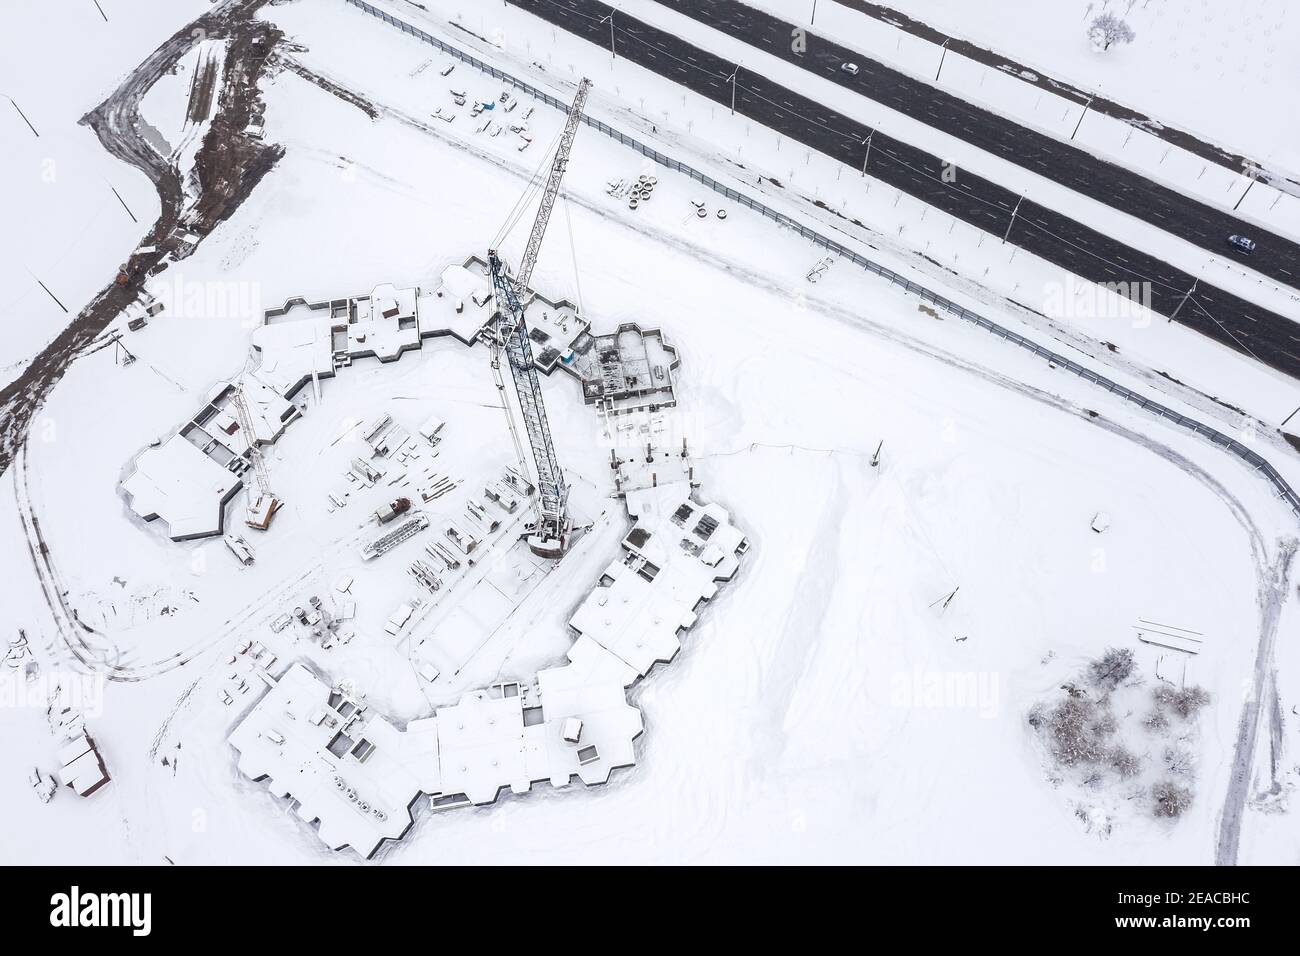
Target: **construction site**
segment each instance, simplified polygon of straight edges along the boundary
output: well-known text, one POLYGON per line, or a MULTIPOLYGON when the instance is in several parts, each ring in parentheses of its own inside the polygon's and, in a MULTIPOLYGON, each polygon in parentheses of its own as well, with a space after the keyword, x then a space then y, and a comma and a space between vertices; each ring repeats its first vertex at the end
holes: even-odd
MULTIPOLYGON (((15 822, 3 855, 15 861, 111 864, 1004 863, 1278 862, 1292 855, 1297 649, 1282 638, 1297 614, 1295 384, 1285 373, 1192 327, 1205 286, 1136 297, 1134 319, 1072 312, 1117 298, 1023 240, 1047 215, 1012 202, 986 229, 964 217, 966 166, 939 199, 904 187, 921 166, 898 143, 916 130, 855 106, 874 69, 864 52, 821 66, 749 46, 705 4, 434 0, 148 0, 156 24, 106 3, 73 32, 80 64, 66 83, 14 81, 0 115, 18 177, 54 156, 56 174, 15 205, 34 233, 9 251, 22 315, 0 386, 0 529, 7 582, 0 718, 14 755, 0 773, 0 804, 15 822)), ((831 23, 858 24, 878 56, 912 56, 927 38, 831 0, 831 23)), ((1025 82, 963 49, 942 70, 987 72, 983 96, 1025 82)), ((1277 189, 1263 182, 1220 199, 1263 221, 1277 189)), ((1250 282, 1216 259, 1202 280, 1246 296, 1250 282)), ((1107 236, 1138 242, 1093 206, 1078 206, 1107 236)), ((50 76, 34 53, 16 51, 21 75, 50 76)), ((1065 135, 1114 118, 1073 113, 1065 135)), ((1191 168, 1172 140, 1166 174, 1191 168)), ((792 13, 741 3, 758 22, 792 13)))
POLYGON ((504 241, 536 206, 519 263, 511 270, 494 247, 443 270, 434 289, 378 286, 367 295, 291 300, 267 311, 252 334, 249 364, 239 379, 217 385, 194 417, 138 454, 120 487, 133 512, 177 542, 220 536, 234 561, 247 568, 293 520, 325 520, 348 527, 356 558, 324 594, 294 594, 278 611, 261 640, 241 642, 216 698, 243 713, 230 736, 242 773, 284 798, 332 850, 350 847, 367 858, 408 831, 418 799, 434 810, 494 802, 500 790, 525 793, 534 782, 604 784, 614 769, 632 766, 643 721, 625 693, 657 664, 672 662, 701 605, 737 573, 748 543, 726 510, 703 499, 682 429, 675 424, 678 357, 660 331, 626 323, 601 334, 571 301, 549 299, 529 285, 564 179, 590 83, 581 81, 556 144, 497 238, 504 241), (422 349, 428 340, 470 350, 467 357, 487 365, 504 420, 495 424, 458 417, 435 372, 423 394, 366 418, 351 419, 314 455, 313 482, 283 479, 305 452, 276 453, 309 406, 330 409, 328 380, 354 374, 354 363, 371 358, 384 367, 422 349), (523 612, 551 599, 570 568, 608 561, 568 622, 567 664, 471 690, 477 675, 512 667, 516 641, 536 639, 516 626, 523 612), (356 692, 327 652, 352 649, 415 672, 429 700, 458 699, 399 729, 356 692), (540 380, 556 373, 577 380, 567 398, 582 398, 609 459, 606 473, 574 481, 559 461, 540 380), (295 517, 276 519, 291 500, 295 517))

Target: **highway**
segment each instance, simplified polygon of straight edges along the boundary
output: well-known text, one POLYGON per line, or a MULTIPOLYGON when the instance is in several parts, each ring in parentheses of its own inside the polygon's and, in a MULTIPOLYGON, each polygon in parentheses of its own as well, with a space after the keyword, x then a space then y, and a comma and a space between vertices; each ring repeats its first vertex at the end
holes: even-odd
MULTIPOLYGON (((944 182, 942 159, 894 139, 805 96, 619 11, 614 11, 613 45, 617 56, 639 64, 723 106, 745 116, 860 172, 865 164, 868 174, 958 219, 1098 284, 1151 281, 1151 305, 1154 311, 1288 375, 1300 379, 1300 328, 1292 320, 1206 283, 1158 259, 1040 205, 992 181, 962 170, 953 182, 944 182)), ((607 50, 611 44, 610 6, 596 0, 506 0, 513 5, 607 50)))
POLYGON ((735 0, 655 0, 663 5, 779 58, 1045 178, 1151 224, 1212 253, 1239 258, 1242 264, 1283 285, 1300 288, 1300 245, 1240 219, 1229 212, 1205 204, 1054 137, 1035 131, 810 32, 805 32, 806 52, 794 53, 791 37, 797 26, 735 0), (1258 248, 1249 255, 1235 251, 1225 240, 1234 233, 1254 238, 1258 248), (858 66, 857 76, 845 72, 840 67, 848 61, 858 66))

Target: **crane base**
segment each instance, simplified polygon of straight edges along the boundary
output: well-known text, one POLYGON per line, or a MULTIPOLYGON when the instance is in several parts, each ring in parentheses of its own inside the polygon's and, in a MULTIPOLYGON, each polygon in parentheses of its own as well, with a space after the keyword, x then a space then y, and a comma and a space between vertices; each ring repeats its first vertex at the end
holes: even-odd
POLYGON ((568 546, 567 536, 559 538, 534 534, 526 539, 530 549, 535 555, 546 558, 559 559, 566 553, 568 546))
POLYGON ((257 500, 249 505, 245 521, 247 526, 258 530, 267 530, 275 513, 282 503, 272 495, 259 496, 257 500))

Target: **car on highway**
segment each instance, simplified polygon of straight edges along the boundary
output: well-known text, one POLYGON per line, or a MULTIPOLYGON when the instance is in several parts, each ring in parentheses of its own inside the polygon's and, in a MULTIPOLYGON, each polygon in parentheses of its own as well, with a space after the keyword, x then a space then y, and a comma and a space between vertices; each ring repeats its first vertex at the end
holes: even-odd
POLYGON ((1242 251, 1249 253, 1255 251, 1256 245, 1255 241, 1245 236, 1233 234, 1229 236, 1227 240, 1229 244, 1242 251))
POLYGON ((859 68, 857 64, 849 62, 842 63, 840 68, 842 71, 851 75, 857 75, 859 72, 859 68))

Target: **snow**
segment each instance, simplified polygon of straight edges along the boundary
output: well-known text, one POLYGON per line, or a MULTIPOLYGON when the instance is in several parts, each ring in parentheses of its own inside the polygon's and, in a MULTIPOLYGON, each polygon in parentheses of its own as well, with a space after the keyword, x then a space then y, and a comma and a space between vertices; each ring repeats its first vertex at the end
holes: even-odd
MULTIPOLYGON (((1285 123, 1277 122, 1276 102, 1300 80, 1295 61, 1285 53, 1300 41, 1300 18, 1286 0, 1246 0, 1232 5, 1200 0, 1131 3, 1126 0, 1071 0, 1046 4, 1033 0, 892 0, 886 5, 943 32, 965 38, 1085 91, 1095 91, 1162 122, 1198 134, 1222 146, 1293 172, 1300 169, 1300 149, 1285 123), (1088 24, 1104 10, 1116 13, 1136 31, 1135 41, 1096 53, 1086 37, 1088 24)), ((854 44, 932 77, 939 62, 939 47, 832 1, 818 8, 815 27, 855 38, 854 44)), ((777 10, 772 0, 750 0, 754 6, 777 10)), ((809 11, 797 6, 785 16, 804 18, 809 11)), ((944 65, 944 75, 960 58, 950 53, 944 65)), ((948 80, 956 89, 971 88, 954 76, 948 80)), ((1037 99, 1037 90, 1019 98, 1026 104, 1037 99)), ((1043 118, 1052 114, 1052 107, 1040 104, 1043 118)))
MULTIPOLYGON (((841 262, 807 281, 820 252, 742 209, 700 221, 690 204, 700 187, 660 170, 654 200, 632 212, 604 184, 642 171, 640 157, 582 128, 533 285, 552 299, 580 299, 597 334, 627 323, 663 331, 680 357, 664 448, 687 441, 704 496, 731 514, 751 544, 737 576, 703 607, 670 667, 656 667, 629 698, 645 717, 634 768, 597 790, 539 791, 480 812, 417 813, 412 833, 377 856, 388 862, 893 862, 1206 863, 1214 861, 1220 815, 1234 786, 1237 728, 1246 697, 1264 692, 1256 656, 1268 633, 1295 628, 1297 599, 1290 578, 1273 574, 1295 521, 1268 485, 1227 454, 970 326, 920 312, 915 299, 841 262), (1202 718, 1200 784, 1190 813, 1171 826, 1098 799, 1098 812, 1118 822, 1106 840, 1086 831, 1067 796, 1053 788, 1024 716, 1106 647, 1129 641, 1139 619, 1173 621, 1208 636, 1187 674, 1214 695, 1202 718), (1111 523, 1101 536, 1090 525, 1103 510, 1111 523)), ((640 444, 599 420, 563 371, 542 381, 558 449, 594 527, 460 675, 418 676, 444 634, 432 626, 424 647, 396 647, 381 625, 414 591, 397 564, 364 566, 354 551, 385 484, 331 514, 326 500, 359 445, 355 427, 391 410, 411 428, 435 412, 447 422, 436 450, 475 493, 512 458, 483 348, 443 338, 388 364, 365 359, 305 395, 307 410, 268 455, 288 502, 246 569, 217 541, 177 544, 132 517, 117 488, 127 464, 245 366, 252 332, 240 315, 156 319, 129 341, 140 361, 122 369, 105 349, 73 364, 0 490, 7 596, 0 627, 27 629, 48 676, 76 668, 46 588, 80 610, 121 668, 88 726, 113 780, 86 800, 63 791, 42 807, 25 780, 30 766, 49 767, 57 744, 40 709, 8 708, 2 716, 12 757, 0 779, 0 804, 23 823, 6 837, 6 862, 342 863, 265 788, 241 777, 226 739, 253 701, 222 705, 230 655, 251 637, 288 665, 302 656, 335 679, 348 676, 393 726, 422 719, 497 681, 587 668, 623 685, 637 673, 565 627, 630 530, 620 504, 607 501, 610 449, 640 444), (356 638, 328 651, 293 644, 268 626, 280 613, 348 576, 356 638), (35 516, 54 571, 31 559, 35 516)), ((240 209, 185 261, 189 283, 257 282, 268 303, 370 288, 437 288, 444 269, 487 247, 540 158, 456 123, 410 122, 448 105, 432 51, 337 3, 298 3, 267 10, 308 52, 304 61, 391 106, 376 120, 285 71, 267 89, 266 134, 287 152, 240 209), (359 243, 348 222, 384 222, 359 243)), ((1296 405, 1294 386, 1174 326, 1088 328, 1090 317, 1053 332, 1000 299, 1017 284, 1064 280, 1019 258, 982 277, 969 241, 949 240, 960 261, 926 268, 915 253, 949 233, 889 194, 852 211, 884 233, 906 226, 906 244, 868 236, 878 257, 1021 332, 1079 342, 1079 359, 1211 422, 1245 418, 1162 378, 1151 365, 1275 422, 1296 405), (1122 352, 1086 348, 1104 333, 1122 352)), ((1243 814, 1241 862, 1288 862, 1300 848, 1292 815, 1254 811, 1243 814)), ((811 161, 779 203, 813 222, 828 222, 791 192, 828 195, 836 172, 811 161)), ((591 106, 607 117, 620 99, 667 110, 675 97, 639 75, 591 106)), ((1299 701, 1295 641, 1276 643, 1281 713, 1299 701)), ((733 171, 705 139, 659 127, 686 159, 733 171)), ((529 122, 538 143, 551 141, 560 117, 541 107, 529 122)), ((461 67, 452 76, 478 99, 500 91, 461 67)), ((1291 476, 1295 459, 1261 432, 1260 449, 1291 476)), ((709 112, 682 106, 679 123, 702 128, 709 112)), ((1154 672, 1157 652, 1134 643, 1143 673, 1154 672)), ((745 146, 747 165, 772 162, 768 151, 745 146)), ((623 113, 620 121, 637 132, 652 121, 623 113)), ((718 118, 717 138, 746 135, 718 118)), ((548 32, 531 33, 538 59, 548 32)))
POLYGON ((181 435, 177 433, 155 448, 148 449, 137 461, 134 470, 122 485, 124 493, 130 497, 132 510, 144 520, 162 518, 167 526, 169 536, 178 540, 220 533, 224 526, 224 503, 243 485, 238 478, 181 435))
POLYGON ((36 284, 41 279, 72 314, 111 280, 159 212, 157 196, 147 178, 108 154, 90 129, 77 122, 169 34, 210 7, 201 0, 147 3, 112 11, 106 23, 90 2, 65 10, 38 0, 19 0, 4 7, 5 30, 0 31, 0 62, 6 64, 0 94, 0 174, 5 182, 5 213, 7 222, 24 224, 0 236, 0 279, 13 320, 6 322, 6 357, 0 360, 0 384, 10 381, 36 352, 63 329, 69 317, 36 284), (34 136, 9 101, 11 97, 40 135, 34 136), (130 211, 113 195, 115 188, 130 211))
MULTIPOLYGON (((1294 382, 1177 324, 1161 320, 1137 302, 1114 295, 1018 249, 993 242, 990 237, 868 177, 856 177, 840 163, 802 149, 792 149, 771 132, 681 90, 677 85, 621 60, 613 65, 598 47, 555 30, 544 63, 530 53, 532 16, 515 8, 473 7, 445 0, 436 16, 403 9, 399 15, 481 54, 485 52, 526 72, 534 59, 550 73, 587 74, 597 81, 588 100, 588 112, 628 126, 645 141, 657 141, 688 162, 709 163, 721 156, 737 183, 779 210, 799 200, 797 212, 827 233, 848 232, 866 239, 875 260, 926 285, 944 284, 979 311, 994 292, 999 306, 1018 304, 1012 328, 1019 322, 1134 376, 1147 389, 1175 393, 1204 417, 1218 420, 1232 430, 1268 441, 1268 431, 1250 424, 1250 419, 1277 425, 1300 404, 1294 382), (445 16, 472 32, 495 38, 501 46, 475 42, 464 30, 447 29, 445 16)), ((413 85, 394 67, 394 103, 413 111, 436 94, 422 78, 413 85)), ((697 231, 721 241, 728 227, 712 218, 696 222, 697 231)), ((343 59, 319 40, 315 49, 333 67, 343 59)), ((1211 265, 1202 253, 1195 270, 1210 280, 1211 265)), ((1294 313, 1295 301, 1269 300, 1286 314, 1294 313)), ((1175 252, 1183 243, 1161 236, 1162 250, 1175 252)), ((1117 222, 1131 230, 1132 221, 1111 211, 1117 222)), ((1213 270, 1213 282, 1227 281, 1224 271, 1213 270)))

